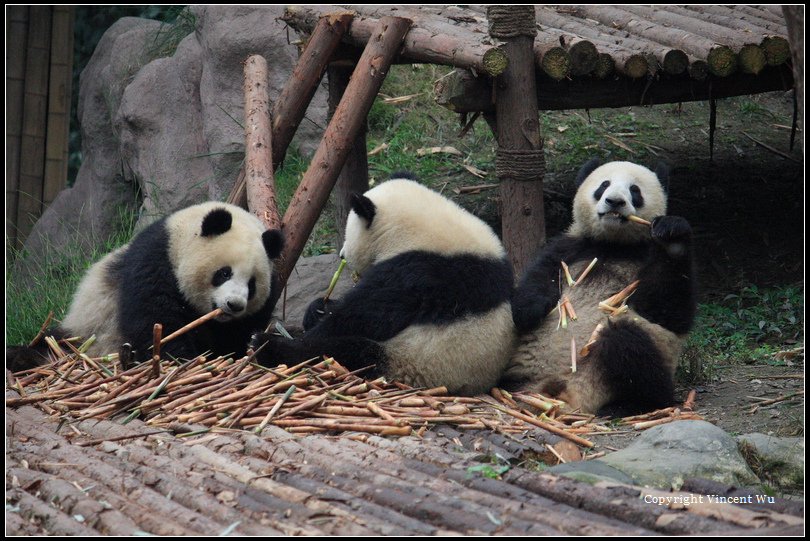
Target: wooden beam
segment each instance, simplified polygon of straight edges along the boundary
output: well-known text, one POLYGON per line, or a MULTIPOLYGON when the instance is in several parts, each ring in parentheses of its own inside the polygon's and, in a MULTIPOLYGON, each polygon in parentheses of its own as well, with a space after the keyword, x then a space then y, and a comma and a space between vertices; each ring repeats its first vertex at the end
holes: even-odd
MULTIPOLYGON (((409 63, 419 62, 464 67, 494 76, 502 73, 506 66, 506 56, 497 45, 479 43, 475 33, 448 24, 431 22, 430 28, 425 28, 421 25, 413 27, 405 39, 401 53, 408 58, 409 63)), ((335 10, 336 6, 288 6, 282 19, 299 31, 306 31, 314 26, 314 19, 335 10)), ((348 43, 361 46, 369 42, 372 33, 381 19, 357 15, 354 20, 346 37, 348 43)), ((358 10, 365 9, 358 6, 358 10)))
MULTIPOLYGON (((499 162, 503 151, 542 151, 542 141, 540 136, 535 71, 534 37, 524 34, 507 37, 497 34, 493 29, 507 20, 528 17, 531 23, 527 28, 533 28, 535 19, 534 6, 489 6, 488 11, 490 26, 490 35, 505 41, 504 48, 509 58, 508 69, 496 80, 497 88, 496 109, 499 162)), ((543 178, 542 173, 532 179, 518 179, 514 174, 500 169, 498 173, 501 186, 502 239, 512 263, 516 276, 520 276, 545 240, 545 227, 543 197, 543 178)))
POLYGON ((395 56, 400 51, 403 40, 411 25, 411 20, 394 17, 383 17, 370 39, 354 71, 343 98, 337 107, 318 148, 291 201, 282 221, 282 227, 285 237, 285 246, 277 268, 280 287, 274 290, 276 302, 325 204, 352 147, 366 120, 367 115, 395 56))
MULTIPOLYGON (((785 64, 777 67, 767 67, 757 76, 742 74, 719 78, 715 77, 699 80, 683 77, 675 78, 663 77, 653 80, 629 80, 625 78, 608 78, 603 80, 581 79, 555 81, 542 75, 537 77, 537 95, 538 105, 541 110, 560 110, 647 105, 709 100, 710 94, 717 98, 724 98, 779 90, 786 91, 793 87, 793 76, 789 66, 785 64)), ((492 98, 492 82, 490 78, 478 77, 464 70, 457 70, 437 81, 434 90, 437 103, 459 113, 469 113, 478 112, 491 113, 495 110, 492 98)))

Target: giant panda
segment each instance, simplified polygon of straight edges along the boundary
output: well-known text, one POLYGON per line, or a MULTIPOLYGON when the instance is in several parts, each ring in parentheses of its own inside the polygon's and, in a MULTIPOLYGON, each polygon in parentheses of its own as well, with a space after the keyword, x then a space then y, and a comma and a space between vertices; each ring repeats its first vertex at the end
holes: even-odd
POLYGON ((573 204, 573 222, 567 232, 549 242, 519 282, 513 303, 513 316, 520 339, 501 383, 505 388, 544 392, 564 399, 571 407, 594 413, 605 405, 610 412, 641 412, 670 405, 674 400, 673 379, 682 343, 692 325, 696 308, 691 227, 683 217, 667 216, 666 167, 659 167, 656 172, 631 162, 600 163, 595 159, 583 166, 577 178, 578 187, 573 204), (597 305, 635 281, 640 280, 637 289, 627 301, 630 310, 623 315, 608 316, 597 305), (559 328, 559 312, 555 309, 563 294, 569 298, 579 319, 568 322, 567 329, 559 328), (592 270, 578 286, 569 287, 560 263, 567 263, 575 279, 594 258, 599 258, 592 270), (604 326, 585 356, 583 351, 598 323, 604 326), (651 221, 651 227, 627 221, 631 214, 651 221), (572 336, 577 349, 576 373, 572 368, 572 336))
POLYGON ((416 387, 446 386, 450 393, 473 394, 487 391, 496 384, 515 341, 510 302, 514 277, 502 244, 489 226, 448 199, 416 182, 410 174, 399 174, 364 193, 352 195, 341 257, 361 276, 359 282, 340 301, 317 299, 311 304, 304 321, 305 333, 293 341, 269 334, 257 335, 253 341, 260 364, 294 363, 322 355, 332 356, 351 370, 373 365, 367 377, 384 376, 416 387))
MULTIPOLYGON (((226 203, 206 202, 180 210, 148 226, 128 244, 110 253, 90 268, 78 287, 67 314, 54 332, 58 336, 96 337, 86 354, 94 356, 117 352, 125 341, 134 348, 136 362, 150 358, 154 323, 162 323, 165 336, 216 308, 221 308, 224 314, 164 344, 161 352, 177 358, 190 358, 208 352, 218 355, 245 353, 251 335, 266 326, 271 317, 271 281, 274 259, 280 254, 283 238, 278 230, 266 230, 260 220, 241 208, 226 203)), ((22 362, 32 364, 31 360, 15 361, 19 369, 22 362)))

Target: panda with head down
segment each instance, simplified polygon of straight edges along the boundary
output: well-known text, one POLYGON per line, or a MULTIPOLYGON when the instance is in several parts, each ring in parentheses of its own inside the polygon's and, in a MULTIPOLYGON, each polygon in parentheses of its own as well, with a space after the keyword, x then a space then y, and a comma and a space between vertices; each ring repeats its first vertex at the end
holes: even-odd
POLYGON ((292 341, 267 333, 257 335, 252 342, 261 364, 295 363, 324 354, 333 357, 351 370, 374 365, 366 377, 384 376, 413 386, 430 387, 445 386, 450 393, 471 394, 486 392, 497 383, 513 348, 514 332, 510 304, 514 276, 501 242, 488 225, 448 199, 412 180, 407 172, 382 183, 363 194, 353 194, 341 257, 361 276, 359 282, 341 300, 317 300, 311 304, 304 321, 305 335, 292 341))
POLYGON ((602 165, 594 158, 579 173, 573 207, 573 223, 565 234, 549 242, 519 283, 512 305, 514 321, 519 335, 518 346, 500 383, 506 388, 542 392, 564 399, 570 406, 592 413, 609 404, 620 412, 646 411, 671 405, 674 400, 674 375, 682 344, 691 327, 696 309, 691 227, 682 217, 667 216, 666 169, 660 166, 656 172, 629 162, 613 162, 602 165), (634 293, 627 299, 628 311, 622 315, 608 316, 597 305, 635 281, 640 281, 634 293), (574 306, 578 319, 558 329, 559 315, 555 307, 564 295, 574 306), (598 261, 582 283, 570 288, 562 273, 561 262, 567 263, 575 279, 595 257, 598 261), (582 349, 599 323, 603 325, 586 355, 582 349), (650 227, 628 221, 631 214, 652 222, 650 227), (572 337, 577 347, 576 372, 572 368, 572 337))
MULTIPOLYGON (((223 310, 218 317, 166 343, 161 350, 168 355, 186 360, 208 352, 218 355, 244 354, 251 334, 265 328, 272 315, 271 288, 273 261, 280 253, 284 239, 278 230, 267 230, 259 219, 237 206, 216 202, 207 202, 182 209, 148 226, 124 246, 108 254, 90 268, 78 287, 66 316, 51 333, 59 337, 76 336, 95 339, 86 354, 97 356, 118 352, 122 344, 129 343, 134 349, 136 362, 150 359, 154 323, 161 323, 166 336, 217 307, 223 310)), ((48 361, 47 347, 37 348, 17 347, 7 348, 7 364, 15 371, 48 361)))

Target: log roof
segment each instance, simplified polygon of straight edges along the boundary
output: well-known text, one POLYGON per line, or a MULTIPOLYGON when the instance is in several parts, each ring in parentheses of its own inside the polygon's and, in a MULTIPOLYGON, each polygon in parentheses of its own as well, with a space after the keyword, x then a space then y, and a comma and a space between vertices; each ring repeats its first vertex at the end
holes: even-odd
MULTIPOLYGON (((792 88, 790 53, 785 23, 780 6, 712 6, 704 5, 672 6, 536 5, 535 55, 538 68, 538 97, 541 110, 669 103, 742 95, 792 88)), ((344 41, 350 46, 363 47, 379 17, 389 15, 409 18, 414 22, 400 55, 399 62, 443 64, 466 70, 465 77, 476 79, 478 86, 467 82, 464 86, 465 100, 452 93, 448 98, 445 88, 437 88, 438 101, 461 112, 486 109, 486 102, 493 101, 486 91, 487 79, 503 72, 508 62, 500 51, 498 42, 489 37, 485 6, 334 6, 289 6, 284 18, 296 30, 309 33, 319 16, 347 9, 355 13, 355 19, 344 41), (485 103, 470 102, 475 96, 485 103)))
MULTIPOLYGON (((422 440, 412 436, 396 439, 367 435, 332 437, 322 435, 296 436, 271 425, 262 438, 242 430, 179 439, 136 420, 128 425, 97 419, 66 423, 31 406, 6 409, 6 535, 134 535, 146 533, 165 535, 297 535, 387 535, 464 534, 543 535, 566 534, 595 535, 696 534, 740 535, 754 533, 768 535, 803 533, 803 503, 778 501, 767 506, 719 504, 672 509, 644 501, 662 493, 619 484, 596 486, 525 469, 520 460, 542 450, 534 434, 506 436, 489 431, 461 431, 440 427, 427 432, 422 440), (501 456, 490 475, 483 474, 481 456, 501 456)), ((730 494, 727 487, 704 486, 696 490, 730 494)))

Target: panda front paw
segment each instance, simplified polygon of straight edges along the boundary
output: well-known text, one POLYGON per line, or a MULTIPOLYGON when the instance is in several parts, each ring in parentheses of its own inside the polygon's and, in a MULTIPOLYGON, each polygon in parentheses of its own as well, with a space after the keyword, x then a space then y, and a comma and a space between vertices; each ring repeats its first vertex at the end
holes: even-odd
POLYGON ((273 353, 273 347, 274 341, 279 338, 281 338, 271 333, 256 333, 253 334, 249 343, 249 348, 255 352, 255 358, 260 365, 267 366, 272 366, 271 361, 274 356, 273 353))
POLYGON ((305 313, 303 320, 303 327, 305 331, 308 331, 316 325, 326 316, 332 313, 339 302, 333 298, 327 301, 320 297, 310 303, 305 313))
POLYGON ((678 216, 660 216, 653 219, 651 225, 651 236, 653 240, 665 246, 668 254, 673 257, 679 257, 685 254, 691 241, 692 233, 691 227, 687 220, 678 216))
POLYGON ((538 293, 521 292, 524 294, 519 295, 515 295, 512 301, 512 314, 515 327, 518 333, 522 334, 532 331, 538 327, 551 309, 552 304, 551 300, 538 293))
POLYGON ((662 243, 679 242, 688 241, 691 237, 692 232, 689 224, 684 218, 677 216, 658 216, 652 220, 651 227, 651 235, 654 240, 662 243))

